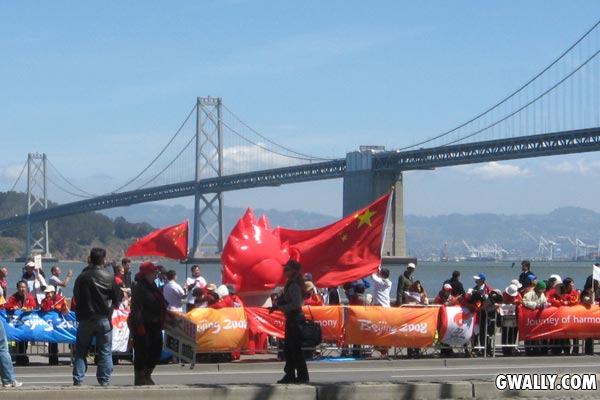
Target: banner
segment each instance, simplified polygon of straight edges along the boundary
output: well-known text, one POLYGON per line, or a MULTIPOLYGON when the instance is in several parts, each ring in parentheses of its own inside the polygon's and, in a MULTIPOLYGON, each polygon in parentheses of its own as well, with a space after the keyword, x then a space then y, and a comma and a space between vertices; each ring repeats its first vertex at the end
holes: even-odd
POLYGON ((75 343, 77 323, 73 312, 63 315, 56 311, 44 312, 37 310, 25 312, 20 311, 8 312, 5 310, 0 310, 0 318, 4 325, 7 337, 9 341, 35 341, 55 343, 75 343))
POLYGON ((196 345, 197 351, 212 351, 242 349, 247 348, 249 339, 248 330, 248 324, 244 308, 224 308, 220 309, 202 308, 196 308, 186 314, 189 319, 197 325, 196 345))
POLYGON ((594 306, 587 308, 583 305, 576 305, 574 306, 550 307, 543 309, 533 310, 523 307, 519 307, 518 318, 519 340, 551 339, 572 338, 580 339, 583 338, 600 338, 600 307, 594 306))
MULTIPOLYGON (((0 310, 0 319, 4 325, 8 340, 21 342, 26 341, 30 341, 56 343, 64 343, 75 344, 78 324, 74 312, 63 315, 56 311, 44 312, 40 310, 35 310, 26 312, 20 311, 8 312, 5 310, 0 310)), ((113 346, 112 350, 116 352, 128 352, 129 331, 126 321, 129 314, 129 309, 124 310, 114 310, 112 320, 113 329, 112 333, 113 337, 113 346)))
POLYGON ((113 328, 112 333, 112 352, 121 352, 126 353, 129 349, 128 342, 129 344, 129 336, 130 332, 127 324, 127 320, 130 313, 130 309, 121 308, 113 310, 112 323, 113 328))
POLYGON ((254 307, 245 308, 248 321, 249 330, 250 330, 252 334, 263 333, 281 339, 283 339, 285 335, 285 317, 283 313, 279 311, 271 312, 270 314, 268 308, 254 307))
POLYGON ((348 306, 346 312, 345 329, 346 327, 345 343, 396 347, 427 347, 432 345, 437 327, 439 307, 406 307, 392 308, 369 306, 348 306))
POLYGON ((473 334, 475 323, 475 318, 472 312, 467 308, 456 306, 441 306, 440 325, 440 330, 439 334, 440 342, 452 346, 461 346, 469 342, 473 334))
POLYGON ((321 326, 322 337, 322 341, 330 341, 335 342, 340 341, 343 337, 343 306, 304 306, 303 311, 306 319, 313 320, 321 326))

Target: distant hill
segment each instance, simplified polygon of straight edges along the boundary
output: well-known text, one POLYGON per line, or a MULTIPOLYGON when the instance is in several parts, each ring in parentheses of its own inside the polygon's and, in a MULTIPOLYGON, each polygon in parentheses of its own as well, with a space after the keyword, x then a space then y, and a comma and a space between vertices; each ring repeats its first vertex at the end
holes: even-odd
MULTIPOLYGON (((154 204, 140 204, 134 206, 111 209, 101 211, 101 213, 111 218, 115 218, 121 216, 129 221, 139 223, 146 222, 155 227, 162 227, 177 224, 185 220, 192 221, 194 210, 179 205, 169 206, 154 204)), ((338 218, 321 214, 308 212, 300 210, 288 211, 253 209, 254 214, 258 219, 263 214, 267 216, 272 228, 280 226, 292 229, 311 229, 330 224, 338 218)), ((225 234, 229 234, 237 222, 245 213, 246 208, 226 207, 224 208, 225 234)))
POLYGON ((578 239, 589 246, 588 248, 578 247, 578 255, 597 253, 600 237, 600 214, 586 209, 573 207, 563 207, 546 214, 507 215, 497 214, 476 214, 468 215, 454 214, 432 217, 422 217, 407 215, 405 218, 408 252, 421 258, 438 258, 444 253, 450 257, 469 255, 463 240, 470 245, 476 247, 497 245, 506 250, 505 257, 510 259, 548 257, 552 246, 553 258, 569 259, 575 255, 575 246, 569 240, 574 241, 578 239), (540 237, 555 243, 553 246, 548 243, 540 245, 540 237))
MULTIPOLYGON (((466 215, 454 214, 426 217, 406 215, 405 220, 408 254, 423 260, 428 259, 435 260, 444 255, 450 258, 469 257, 469 252, 463 241, 470 246, 478 248, 486 246, 504 249, 503 257, 509 259, 549 257, 551 249, 554 258, 571 259, 575 254, 576 247, 573 243, 577 239, 581 244, 577 247, 578 255, 597 256, 600 238, 600 214, 583 208, 563 207, 546 214, 508 215, 487 213, 466 215), (548 241, 540 246, 541 236, 548 241)), ((173 225, 193 218, 193 210, 182 206, 168 206, 149 203, 71 216, 51 221, 49 229, 51 250, 54 255, 62 259, 85 259, 91 245, 105 246, 118 257, 134 240, 157 228, 173 225)), ((340 218, 301 210, 285 211, 255 209, 254 213, 258 219, 264 213, 268 218, 272 228, 279 226, 294 229, 312 229, 329 224, 340 218)), ((23 226, 0 232, 0 259, 8 259, 23 255, 25 231, 23 226)), ((26 201, 25 194, 0 192, 0 217, 25 213, 26 201)), ((247 209, 225 207, 224 214, 226 236, 247 209)))
MULTIPOLYGON (((554 258, 560 257, 567 258, 574 256, 575 248, 567 239, 578 239, 587 244, 597 247, 600 239, 600 214, 586 209, 573 207, 563 207, 555 210, 548 214, 509 215, 495 214, 473 214, 469 215, 453 214, 430 217, 422 217, 411 215, 405 215, 407 250, 410 255, 423 259, 438 259, 444 252, 447 257, 467 257, 469 253, 462 240, 473 247, 492 246, 496 245, 506 250, 503 257, 510 259, 548 257, 550 249, 540 254, 539 240, 541 236, 556 243, 552 248, 554 258)), ((144 204, 124 208, 101 211, 112 218, 122 215, 127 221, 138 222, 146 222, 156 227, 172 225, 187 219, 192 220, 193 210, 180 206, 171 206, 144 204)), ((273 228, 277 226, 296 229, 310 229, 326 225, 338 219, 336 217, 296 210, 287 212, 257 209, 253 210, 257 217, 266 214, 273 228)), ((246 209, 225 207, 225 230, 227 235, 238 220, 245 213, 246 209)), ((589 247, 586 252, 591 253, 598 252, 597 248, 589 247)), ((579 248, 579 254, 583 254, 584 248, 579 248)))
MULTIPOLYGON (((91 247, 97 246, 106 248, 111 257, 121 257, 124 251, 134 240, 151 232, 154 228, 145 222, 130 223, 121 217, 113 219, 99 213, 85 213, 52 220, 48 222, 49 244, 52 255, 62 260, 86 260, 91 247)), ((24 255, 25 247, 25 226, 19 226, 13 228, 0 231, 0 260, 11 260, 24 255)), ((17 215, 26 214, 27 200, 26 194, 13 192, 0 192, 0 218, 17 215)), ((32 232, 38 229, 36 224, 32 224, 32 232)), ((53 202, 49 202, 49 206, 55 206, 53 202)))

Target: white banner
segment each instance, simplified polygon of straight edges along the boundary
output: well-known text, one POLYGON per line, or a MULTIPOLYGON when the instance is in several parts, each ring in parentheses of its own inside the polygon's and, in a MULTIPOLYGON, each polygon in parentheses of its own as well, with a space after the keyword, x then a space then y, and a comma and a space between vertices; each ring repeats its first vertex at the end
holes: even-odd
POLYGON ((129 309, 122 309, 121 308, 113 310, 112 321, 113 328, 112 333, 112 352, 121 352, 125 353, 128 352, 129 330, 127 323, 127 319, 129 315, 129 309))
POLYGON ((451 307, 444 307, 442 321, 441 338, 440 342, 454 347, 461 346, 470 341, 474 330, 474 316, 468 308, 464 308, 457 306, 453 306, 451 307))

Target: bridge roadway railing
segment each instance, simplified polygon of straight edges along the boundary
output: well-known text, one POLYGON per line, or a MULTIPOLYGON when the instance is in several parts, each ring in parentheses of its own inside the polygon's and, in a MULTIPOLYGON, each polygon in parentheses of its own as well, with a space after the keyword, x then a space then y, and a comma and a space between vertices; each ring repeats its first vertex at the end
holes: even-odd
MULTIPOLYGON (((119 193, 113 193, 86 200, 69 203, 24 215, 0 219, 0 230, 27 224, 28 219, 32 222, 39 222, 70 215, 129 205, 181 197, 193 196, 197 193, 215 193, 228 191, 329 179, 343 178, 346 170, 346 158, 317 163, 223 176, 160 186, 119 193)), ((401 172, 405 171, 427 169, 456 165, 586 152, 600 151, 600 128, 585 129, 495 140, 406 151, 387 151, 374 153, 372 159, 372 171, 392 170, 401 172)))
POLYGON ((464 144, 454 145, 400 152, 383 152, 373 155, 374 170, 398 170, 402 171, 422 169, 430 169, 447 166, 525 158, 598 151, 600 150, 600 128, 591 128, 578 130, 526 136, 464 144))
POLYGON ((0 230, 26 224, 28 217, 30 222, 39 222, 71 215, 129 205, 168 199, 191 196, 197 193, 214 193, 251 188, 328 179, 342 178, 345 170, 345 159, 339 159, 325 162, 239 174, 203 179, 198 182, 190 181, 119 193, 113 193, 85 200, 60 205, 26 215, 21 215, 0 220, 0 230))

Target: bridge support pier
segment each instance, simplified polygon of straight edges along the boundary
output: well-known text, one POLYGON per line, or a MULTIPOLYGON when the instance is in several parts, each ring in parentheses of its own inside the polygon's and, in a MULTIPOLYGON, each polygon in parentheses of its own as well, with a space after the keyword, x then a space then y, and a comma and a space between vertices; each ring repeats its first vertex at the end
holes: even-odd
MULTIPOLYGON (((196 182, 209 177, 223 177, 223 171, 222 102, 221 98, 208 98, 197 98, 196 156, 196 167, 195 178, 196 182)), ((203 193, 197 190, 195 194, 195 206, 193 226, 193 243, 188 255, 190 259, 196 260, 208 256, 218 255, 222 252, 224 244, 224 231, 223 212, 224 200, 222 192, 212 193, 203 193)))
POLYGON ((36 254, 40 254, 43 258, 50 259, 52 258, 49 248, 48 231, 48 221, 31 223, 29 215, 35 212, 48 209, 47 193, 46 154, 30 153, 28 156, 28 174, 27 197, 28 201, 26 227, 26 247, 23 259, 25 259, 36 254))
POLYGON ((392 170, 374 171, 372 167, 373 160, 371 151, 348 152, 346 159, 346 169, 343 186, 343 214, 346 216, 362 208, 388 192, 390 188, 394 188, 393 200, 382 253, 384 257, 406 257, 406 246, 405 227, 403 217, 403 180, 401 172, 392 170))

